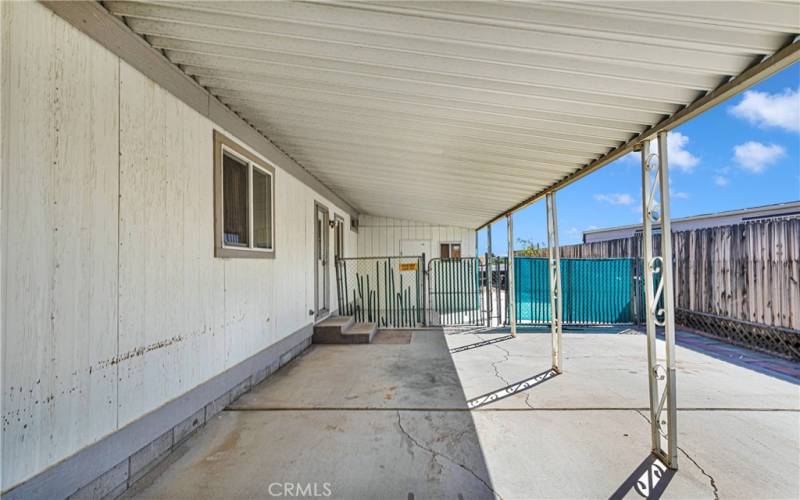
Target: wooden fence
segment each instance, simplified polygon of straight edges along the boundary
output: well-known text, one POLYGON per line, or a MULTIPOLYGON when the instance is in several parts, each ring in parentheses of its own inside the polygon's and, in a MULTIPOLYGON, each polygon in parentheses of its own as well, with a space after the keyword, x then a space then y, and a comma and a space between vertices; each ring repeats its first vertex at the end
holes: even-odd
MULTIPOLYGON (((692 230, 673 233, 674 281, 677 316, 682 324, 724 337, 729 340, 794 358, 800 359, 800 218, 787 218, 692 230)), ((561 247, 561 257, 568 258, 641 257, 641 235, 628 238, 561 247)), ((653 249, 660 249, 660 235, 655 235, 653 249)))

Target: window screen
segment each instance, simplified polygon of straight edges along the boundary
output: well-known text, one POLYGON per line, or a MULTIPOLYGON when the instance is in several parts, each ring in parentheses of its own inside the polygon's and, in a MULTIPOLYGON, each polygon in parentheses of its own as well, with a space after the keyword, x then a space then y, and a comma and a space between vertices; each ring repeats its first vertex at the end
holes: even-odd
POLYGON ((254 246, 260 248, 272 248, 271 212, 272 205, 271 198, 271 189, 270 185, 271 179, 268 175, 256 168, 253 168, 253 206, 254 246))
POLYGON ((248 166, 226 153, 223 156, 223 192, 224 214, 224 232, 225 244, 229 246, 240 246, 247 247, 249 240, 248 215, 248 166))

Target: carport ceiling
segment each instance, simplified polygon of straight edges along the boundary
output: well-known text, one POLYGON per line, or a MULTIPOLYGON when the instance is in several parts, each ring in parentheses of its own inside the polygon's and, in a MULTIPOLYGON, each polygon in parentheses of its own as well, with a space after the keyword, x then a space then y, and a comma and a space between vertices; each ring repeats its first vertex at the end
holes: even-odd
POLYGON ((646 2, 501 4, 456 2, 348 3, 213 3, 111 2, 102 4, 173 62, 358 210, 365 213, 476 227, 586 168, 603 163, 609 152, 624 150, 634 138, 787 45, 799 31, 797 3, 646 2))

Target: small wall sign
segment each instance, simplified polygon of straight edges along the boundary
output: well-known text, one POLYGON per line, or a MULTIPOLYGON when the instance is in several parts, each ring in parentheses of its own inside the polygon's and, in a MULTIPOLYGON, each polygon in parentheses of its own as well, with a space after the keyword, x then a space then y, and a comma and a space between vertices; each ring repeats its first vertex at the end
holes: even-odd
POLYGON ((399 266, 399 271, 403 272, 404 271, 416 271, 417 269, 417 264, 416 262, 413 262, 409 263, 400 263, 399 266))

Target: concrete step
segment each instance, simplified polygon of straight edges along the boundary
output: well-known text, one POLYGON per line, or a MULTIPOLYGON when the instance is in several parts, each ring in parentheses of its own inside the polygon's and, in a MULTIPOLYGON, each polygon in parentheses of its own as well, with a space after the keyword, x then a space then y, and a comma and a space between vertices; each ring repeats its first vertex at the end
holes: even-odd
POLYGON ((355 323, 353 316, 334 316, 317 323, 314 327, 313 342, 321 344, 342 344, 369 343, 374 336, 377 328, 376 323, 355 323))
POLYGON ((377 332, 377 323, 373 322, 358 322, 360 323, 355 323, 347 329, 342 332, 342 337, 347 340, 345 343, 370 343, 377 332))

